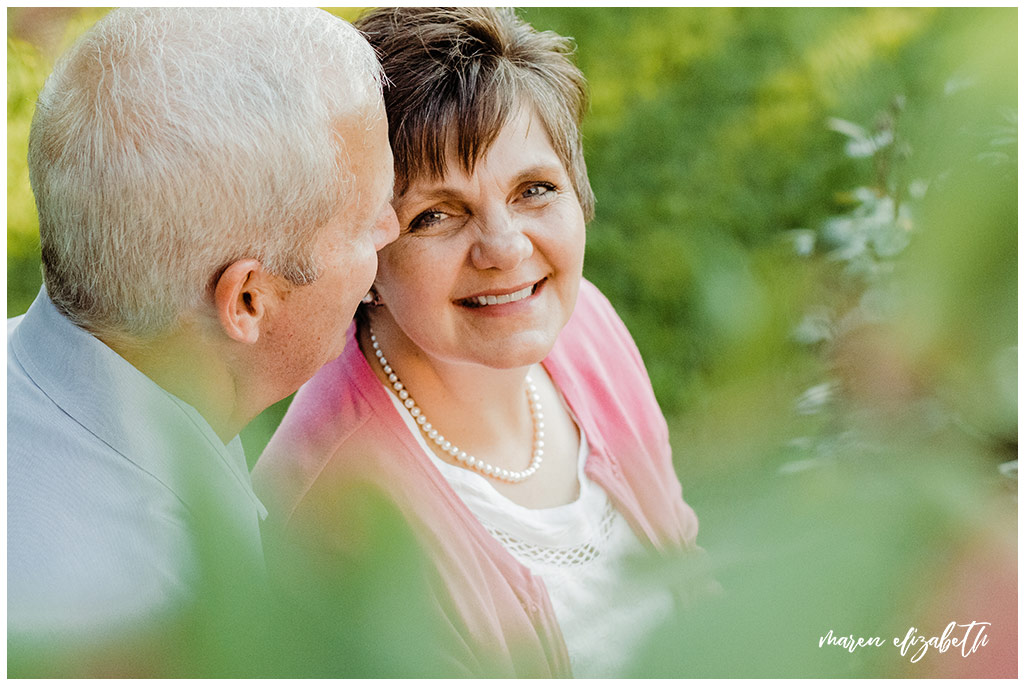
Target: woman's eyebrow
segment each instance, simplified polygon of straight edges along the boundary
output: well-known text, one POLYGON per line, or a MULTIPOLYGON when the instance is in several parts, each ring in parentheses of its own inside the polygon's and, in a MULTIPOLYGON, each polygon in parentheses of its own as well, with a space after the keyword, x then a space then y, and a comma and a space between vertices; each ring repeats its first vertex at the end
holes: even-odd
MULTIPOLYGON (((445 199, 462 199, 464 195, 463 191, 440 180, 435 184, 408 191, 394 197, 393 202, 398 203, 412 202, 416 203, 429 202, 445 199)), ((523 169, 513 172, 507 177, 512 185, 531 180, 541 180, 568 176, 559 160, 552 161, 531 165, 523 169)))
POLYGON ((565 176, 565 171, 559 160, 551 162, 533 165, 517 172, 514 177, 517 182, 528 180, 535 180, 541 178, 549 178, 557 176, 565 176))
POLYGON ((408 203, 413 203, 417 204, 428 203, 451 198, 458 199, 462 198, 462 193, 458 189, 442 184, 438 185, 406 192, 393 198, 392 203, 396 205, 408 203))

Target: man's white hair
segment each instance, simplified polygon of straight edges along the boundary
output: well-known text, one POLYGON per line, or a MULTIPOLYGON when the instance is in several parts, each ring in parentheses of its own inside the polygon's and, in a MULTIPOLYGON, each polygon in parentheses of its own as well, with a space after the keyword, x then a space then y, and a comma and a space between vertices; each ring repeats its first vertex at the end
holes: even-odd
POLYGON ((71 319, 88 330, 145 339, 170 328, 182 313, 198 305, 221 270, 237 259, 255 257, 268 269, 300 285, 318 278, 314 245, 320 229, 355 192, 338 126, 344 119, 382 116, 380 66, 371 48, 351 25, 317 8, 149 9, 131 8, 114 10, 85 34, 58 62, 38 98, 29 143, 29 172, 39 214, 44 280, 51 299, 71 319))

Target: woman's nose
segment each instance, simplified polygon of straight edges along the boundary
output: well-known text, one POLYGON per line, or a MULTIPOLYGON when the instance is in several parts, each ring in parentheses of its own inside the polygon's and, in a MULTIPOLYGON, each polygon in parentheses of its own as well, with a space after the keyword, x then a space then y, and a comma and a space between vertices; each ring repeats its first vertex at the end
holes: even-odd
POLYGON ((508 271, 513 270, 532 255, 533 243, 523 230, 519 222, 504 216, 497 218, 491 218, 486 222, 481 222, 480 230, 471 249, 471 260, 476 269, 496 269, 508 271))

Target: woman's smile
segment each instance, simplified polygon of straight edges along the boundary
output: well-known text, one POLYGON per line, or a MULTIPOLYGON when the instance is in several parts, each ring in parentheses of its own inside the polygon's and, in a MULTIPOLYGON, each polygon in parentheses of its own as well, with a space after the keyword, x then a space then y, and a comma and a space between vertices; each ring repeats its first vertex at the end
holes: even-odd
POLYGON ((456 299, 455 304, 461 307, 479 310, 488 309, 494 312, 504 313, 509 311, 513 308, 495 306, 510 305, 532 299, 532 296, 536 295, 543 286, 548 277, 522 287, 517 287, 510 289, 493 289, 464 298, 456 299))

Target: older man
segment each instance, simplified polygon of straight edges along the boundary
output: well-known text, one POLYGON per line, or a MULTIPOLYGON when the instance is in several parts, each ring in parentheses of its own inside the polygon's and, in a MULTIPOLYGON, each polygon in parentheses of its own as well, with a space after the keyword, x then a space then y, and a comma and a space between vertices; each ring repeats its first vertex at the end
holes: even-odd
POLYGON ((366 42, 346 22, 315 9, 117 9, 100 21, 61 58, 40 94, 30 136, 29 169, 40 221, 44 287, 27 313, 8 322, 8 629, 16 637, 78 637, 137 626, 188 601, 207 562, 201 551, 220 551, 241 561, 240 574, 260 567, 259 518, 266 512, 252 490, 238 433, 256 414, 289 394, 342 349, 347 323, 376 274, 376 251, 396 237, 397 225, 390 203, 393 175, 377 60, 366 42))

